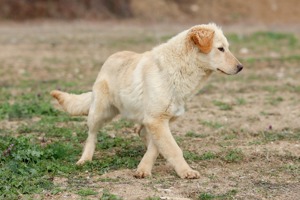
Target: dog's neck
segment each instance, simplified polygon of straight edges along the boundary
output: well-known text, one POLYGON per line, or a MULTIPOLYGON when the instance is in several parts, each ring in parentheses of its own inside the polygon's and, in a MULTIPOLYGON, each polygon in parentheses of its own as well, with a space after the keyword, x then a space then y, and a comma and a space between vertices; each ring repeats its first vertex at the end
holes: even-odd
POLYGON ((186 36, 186 32, 183 32, 171 39, 166 43, 159 46, 152 50, 157 52, 153 55, 159 55, 155 59, 157 65, 163 73, 165 73, 168 79, 169 88, 172 88, 173 95, 177 101, 185 102, 191 98, 195 94, 200 90, 203 84, 212 73, 212 70, 206 68, 207 63, 195 62, 195 56, 193 56, 198 49, 194 49, 187 45, 185 40, 186 36), (173 59, 173 56, 177 56, 177 59, 173 59), (172 57, 166 56, 164 55, 172 55, 172 57), (178 62, 178 58, 180 58, 180 62, 178 62))

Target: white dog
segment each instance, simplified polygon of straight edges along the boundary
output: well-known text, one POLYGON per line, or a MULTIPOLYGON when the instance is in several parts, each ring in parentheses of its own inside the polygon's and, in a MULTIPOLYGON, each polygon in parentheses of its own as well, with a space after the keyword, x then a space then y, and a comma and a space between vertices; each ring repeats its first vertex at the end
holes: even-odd
POLYGON ((203 82, 210 76, 213 71, 219 71, 228 75, 235 74, 241 71, 243 67, 228 49, 229 45, 221 29, 214 24, 198 25, 180 33, 166 42, 142 54, 126 51, 116 53, 110 56, 103 65, 94 84, 92 91, 78 95, 70 94, 56 90, 51 92, 52 96, 56 98, 65 111, 73 115, 88 115, 88 136, 83 153, 77 164, 82 164, 91 160, 94 153, 98 130, 107 122, 120 113, 125 118, 142 125, 141 135, 146 140, 147 150, 138 166, 135 176, 139 178, 150 176, 155 161, 159 153, 170 163, 181 178, 199 178, 199 173, 191 168, 184 159, 182 151, 177 144, 170 131, 169 122, 183 114, 186 100, 194 93, 198 91, 203 82))

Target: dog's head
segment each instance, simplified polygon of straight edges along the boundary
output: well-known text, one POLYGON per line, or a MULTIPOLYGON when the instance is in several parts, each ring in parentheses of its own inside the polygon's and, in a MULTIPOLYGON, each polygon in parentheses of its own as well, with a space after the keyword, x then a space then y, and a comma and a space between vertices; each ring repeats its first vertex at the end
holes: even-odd
POLYGON ((191 28, 188 32, 188 40, 193 44, 193 49, 197 48, 197 53, 199 57, 199 62, 203 62, 206 64, 205 66, 214 71, 219 71, 229 75, 236 74, 242 70, 243 68, 242 64, 233 56, 229 49, 229 44, 221 29, 214 24, 210 24, 206 25, 199 25, 191 28))

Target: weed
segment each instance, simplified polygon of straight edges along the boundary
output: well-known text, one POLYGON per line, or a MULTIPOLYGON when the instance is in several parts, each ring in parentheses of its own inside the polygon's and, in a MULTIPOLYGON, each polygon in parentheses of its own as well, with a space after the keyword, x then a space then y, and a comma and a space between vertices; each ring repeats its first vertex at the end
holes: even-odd
POLYGON ((282 97, 278 97, 274 98, 275 97, 271 97, 267 99, 267 103, 273 106, 275 106, 282 102, 284 99, 282 97))
POLYGON ((0 116, 2 119, 6 118, 10 120, 14 119, 29 118, 33 117, 35 115, 57 115, 58 112, 53 109, 49 104, 44 103, 38 104, 33 102, 29 103, 25 103, 15 103, 11 105, 9 103, 5 103, 1 105, 0 110, 0 116))
POLYGON ((237 98, 236 101, 238 105, 244 105, 248 102, 243 98, 237 98))
POLYGON ((198 134, 192 131, 188 131, 185 136, 188 137, 200 138, 204 138, 208 136, 209 135, 203 134, 198 134))
POLYGON ((197 92, 197 95, 205 93, 206 94, 210 93, 217 90, 217 87, 214 85, 210 83, 207 84, 201 89, 197 92))
POLYGON ((232 133, 230 134, 228 134, 223 137, 225 141, 226 140, 230 140, 238 138, 237 137, 237 135, 232 133))
POLYGON ((121 137, 113 137, 109 136, 106 132, 100 132, 100 136, 98 138, 98 142, 97 147, 99 147, 101 149, 110 149, 114 147, 124 147, 129 145, 129 141, 121 137))
POLYGON ((187 160, 196 161, 200 160, 200 155, 196 153, 188 151, 184 151, 183 154, 184 158, 187 160))
POLYGON ((198 154, 193 152, 188 151, 184 151, 184 157, 188 160, 194 161, 209 160, 217 158, 217 155, 213 152, 209 151, 204 153, 201 155, 198 154))
POLYGON ((201 124, 208 127, 215 129, 219 129, 223 127, 223 125, 218 122, 208 121, 200 121, 201 124))
POLYGON ((161 198, 159 197, 148 197, 144 200, 161 200, 161 198))
MULTIPOLYGON (((88 170, 95 173, 102 174, 110 170, 114 170, 122 168, 135 168, 144 154, 144 148, 141 146, 134 146, 136 140, 132 139, 130 143, 118 137, 112 139, 105 135, 105 140, 100 140, 100 147, 104 150, 109 149, 109 152, 103 152, 103 156, 100 159, 87 164, 81 167, 75 167, 73 163, 77 160, 77 156, 81 151, 81 147, 72 145, 71 143, 65 142, 57 142, 51 143, 44 147, 34 143, 33 139, 29 137, 20 137, 16 138, 6 137, 2 137, 0 141, 1 154, 6 156, 1 157, 0 162, 1 167, 0 171, 0 175, 2 178, 0 181, 0 192, 3 198, 13 198, 17 197, 19 193, 24 194, 29 194, 38 193, 44 190, 48 190, 54 187, 52 181, 53 177, 59 174, 61 175, 71 173, 76 174, 76 171, 88 170), (115 155, 111 155, 111 151, 115 151, 115 155), (105 146, 105 141, 108 141, 108 145, 105 146)), ((93 192, 84 189, 77 193, 83 196, 95 194, 93 192)), ((31 129, 29 128, 22 128, 23 133, 31 129)))
POLYGON ((217 158, 217 155, 213 152, 209 151, 204 153, 201 155, 201 160, 209 160, 217 158))
POLYGON ((102 197, 101 196, 100 200, 122 200, 122 198, 117 196, 118 195, 111 194, 108 190, 104 190, 102 197))
POLYGON ((100 178, 99 181, 104 182, 119 182, 120 179, 118 178, 100 178))
POLYGON ((284 89, 288 91, 296 93, 300 93, 300 86, 298 85, 286 84, 288 85, 285 85, 284 89))
POLYGON ((272 94, 275 94, 278 90, 279 89, 273 86, 263 86, 262 89, 272 94))
POLYGON ((230 104, 220 101, 214 100, 213 103, 215 106, 219 107, 219 109, 225 111, 234 109, 233 108, 230 104))
POLYGON ((201 193, 198 197, 199 200, 203 200, 218 199, 234 199, 234 197, 237 193, 237 190, 233 189, 234 190, 231 190, 227 192, 224 194, 220 194, 216 195, 209 193, 201 193))
POLYGON ((262 135, 263 142, 270 142, 280 140, 300 140, 300 130, 295 130, 283 129, 284 130, 276 131, 264 131, 259 134, 261 137, 262 135))
POLYGON ((7 103, 2 103, 0 106, 0 119, 4 119, 6 118, 10 120, 16 119, 29 118, 33 117, 34 116, 44 116, 42 115, 49 116, 57 116, 59 112, 54 109, 49 103, 42 100, 39 96, 27 95, 23 95, 20 100, 20 102, 16 102, 12 104, 5 102, 7 103))
POLYGON ((81 189, 76 193, 79 194, 81 196, 86 196, 95 195, 99 193, 97 192, 96 192, 90 189, 81 189))
POLYGON ((281 167, 282 169, 286 171, 297 175, 297 174, 300 175, 300 165, 289 163, 291 164, 286 164, 281 167))
POLYGON ((229 151, 225 152, 225 155, 221 158, 225 161, 229 163, 234 163, 242 161, 244 157, 244 155, 241 149, 230 149, 229 151))
POLYGON ((129 169, 135 168, 138 164, 144 153, 144 148, 140 145, 140 141, 133 139, 135 138, 126 139, 119 137, 115 137, 113 138, 101 131, 101 135, 98 139, 99 143, 98 141, 97 147, 103 150, 109 150, 107 151, 102 151, 102 157, 87 164, 82 167, 89 171, 93 171, 99 174, 103 174, 110 170, 114 170, 122 168, 131 168, 129 169))
POLYGON ((198 198, 200 200, 208 200, 216 198, 216 196, 212 194, 208 193, 201 193, 198 198))
POLYGON ((133 127, 134 123, 126 120, 125 119, 121 119, 117 121, 112 123, 114 130, 119 130, 123 128, 129 128, 133 127))
POLYGON ((53 188, 53 184, 51 180, 54 175, 58 173, 68 173, 74 170, 74 168, 60 160, 66 157, 72 157, 74 151, 71 146, 65 146, 61 144, 53 144, 43 148, 39 145, 32 143, 31 138, 25 137, 14 138, 8 137, 1 137, 0 143, 1 143, 0 147, 3 155, 0 160, 1 169, 0 170, 0 197, 7 198, 7 199, 16 197, 20 194, 30 194, 37 193, 43 190, 47 190, 53 188))
POLYGON ((247 144, 252 145, 261 145, 262 143, 262 142, 258 140, 253 140, 255 141, 251 141, 247 144))

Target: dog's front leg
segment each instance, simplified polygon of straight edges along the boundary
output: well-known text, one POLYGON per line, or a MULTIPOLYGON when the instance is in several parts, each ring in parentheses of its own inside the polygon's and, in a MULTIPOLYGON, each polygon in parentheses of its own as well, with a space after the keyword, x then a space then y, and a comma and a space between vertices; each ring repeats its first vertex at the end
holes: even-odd
POLYGON ((147 150, 138 166, 137 170, 134 175, 137 178, 143 178, 151 176, 151 174, 152 168, 155 162, 155 161, 159 154, 158 150, 155 144, 154 144, 150 134, 146 131, 145 127, 143 127, 141 131, 140 135, 145 141, 145 145, 146 143, 147 150))
POLYGON ((200 176, 199 172, 192 169, 190 167, 184 159, 182 151, 177 144, 170 131, 169 124, 169 120, 167 119, 154 119, 152 120, 148 120, 145 124, 146 129, 149 133, 152 139, 154 144, 157 148, 158 150, 164 157, 174 168, 177 174, 182 178, 186 178, 190 179, 199 178, 200 176))

